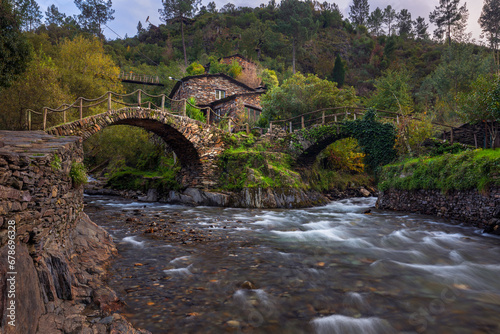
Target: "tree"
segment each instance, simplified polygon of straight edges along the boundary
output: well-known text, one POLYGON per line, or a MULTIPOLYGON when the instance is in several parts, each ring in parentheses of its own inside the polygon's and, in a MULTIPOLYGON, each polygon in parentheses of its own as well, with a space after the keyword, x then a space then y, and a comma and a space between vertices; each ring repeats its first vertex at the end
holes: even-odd
POLYGON ((204 66, 196 62, 192 62, 186 69, 186 74, 190 76, 200 75, 205 73, 205 70, 204 66))
POLYGON ((464 14, 468 12, 465 3, 463 6, 459 7, 460 0, 440 0, 439 6, 436 6, 434 11, 430 13, 429 18, 431 23, 434 23, 437 27, 433 34, 438 38, 442 39, 444 34, 446 36, 446 41, 451 45, 451 35, 452 27, 458 23, 464 14))
POLYGON ((102 33, 102 26, 108 22, 114 20, 114 16, 113 15, 115 11, 112 7, 112 0, 74 0, 75 6, 82 12, 77 16, 79 23, 83 28, 99 37, 103 36, 102 33))
POLYGON ((317 28, 312 19, 312 10, 308 3, 297 0, 283 0, 280 5, 279 10, 279 18, 277 21, 277 29, 284 34, 288 36, 292 43, 292 65, 293 73, 296 73, 296 49, 301 46, 303 42, 309 38, 311 34, 313 34, 317 28))
POLYGON ((337 83, 338 87, 342 87, 344 83, 345 77, 345 70, 344 65, 341 59, 339 54, 338 54, 335 61, 334 68, 332 74, 332 80, 337 83))
POLYGON ((483 31, 483 33, 487 35, 487 39, 490 43, 490 47, 493 51, 494 56, 497 68, 497 74, 500 74, 500 55, 498 54, 498 50, 500 39, 500 0, 485 0, 481 15, 478 21, 483 31))
POLYGON ((470 92, 470 84, 481 74, 485 74, 491 70, 488 66, 489 60, 483 58, 474 52, 474 47, 472 44, 452 43, 443 50, 440 63, 436 69, 425 79, 421 86, 419 95, 423 97, 431 97, 435 100, 433 108, 437 114, 435 115, 437 120, 447 122, 456 121, 457 101, 458 94, 462 92, 466 93, 470 92))
POLYGON ((201 0, 163 0, 163 9, 159 9, 160 19, 167 23, 170 20, 175 19, 180 22, 183 49, 184 59, 185 66, 188 66, 187 56, 184 33, 184 29, 185 19, 193 17, 197 11, 198 7, 201 3, 201 0))
POLYGON ((365 25, 369 15, 369 5, 367 0, 353 0, 353 2, 351 6, 350 4, 350 9, 349 16, 351 20, 351 21, 356 27, 361 25, 365 25))
POLYGON ((327 80, 323 80, 312 74, 305 76, 300 73, 296 73, 290 78, 284 81, 282 85, 274 88, 262 96, 261 103, 263 110, 262 117, 270 121, 274 119, 285 119, 323 108, 346 106, 356 106, 358 99, 355 93, 354 88, 350 87, 342 89, 337 88, 337 84, 327 80))
POLYGON ((50 107, 55 108, 59 106, 64 102, 69 102, 71 99, 70 95, 64 90, 60 82, 58 71, 53 61, 49 58, 42 54, 34 54, 33 60, 29 62, 26 72, 22 75, 21 80, 17 80, 8 88, 0 92, 0 110, 5 111, 0 114, 0 128, 15 130, 20 130, 25 129, 26 117, 25 109, 41 110, 44 107, 50 107))
POLYGON ((412 100, 410 87, 408 83, 411 82, 411 77, 408 71, 403 69, 398 71, 390 69, 383 73, 383 76, 377 78, 374 84, 376 89, 373 96, 369 100, 369 105, 382 110, 396 112, 403 112, 413 108, 413 100, 412 100))
POLYGON ((55 61, 61 75, 61 80, 69 89, 70 93, 76 97, 95 98, 100 96, 108 91, 120 92, 122 89, 121 83, 118 77, 120 71, 109 55, 105 54, 102 42, 97 38, 85 38, 82 36, 78 36, 73 40, 66 39, 61 45, 59 55, 55 61))
POLYGON ((0 54, 0 87, 8 87, 26 68, 31 56, 31 47, 26 38, 20 31, 20 22, 14 11, 11 2, 2 0, 0 3, 0 54))
POLYGON ((393 6, 389 5, 384 9, 384 22, 387 26, 387 32, 388 36, 392 35, 394 30, 394 26, 393 25, 396 20, 397 16, 396 11, 391 7, 393 6))
POLYGON ((419 16, 416 20, 415 23, 415 34, 417 39, 423 40, 427 40, 429 37, 427 30, 428 29, 428 25, 425 21, 425 19, 419 16))
POLYGON ((49 7, 48 7, 46 12, 45 13, 45 24, 48 25, 53 24, 57 26, 61 26, 65 23, 66 19, 66 15, 63 13, 59 12, 59 10, 54 4, 49 7))
POLYGON ((38 27, 41 23, 42 14, 39 6, 35 0, 16 0, 16 10, 19 14, 21 18, 21 25, 25 31, 32 31, 38 27))
POLYGON ((217 13, 216 5, 213 1, 208 4, 207 9, 208 12, 213 14, 217 13))
POLYGON ((484 122, 490 134, 492 149, 498 134, 498 124, 500 121, 500 77, 495 77, 491 76, 479 76, 471 85, 471 92, 463 93, 459 94, 459 114, 464 121, 474 123, 484 122))
POLYGON ((267 89, 269 91, 275 87, 279 87, 279 82, 275 71, 274 70, 264 69, 261 74, 261 78, 263 83, 267 89))
POLYGON ((399 35, 405 37, 411 34, 412 33, 413 23, 411 16, 411 13, 406 9, 402 9, 397 15, 397 21, 398 19, 397 26, 399 35))
POLYGON ((384 33, 382 27, 382 25, 384 21, 384 16, 382 11, 378 6, 370 15, 367 21, 367 24, 371 31, 375 36, 379 36, 383 34, 384 33))

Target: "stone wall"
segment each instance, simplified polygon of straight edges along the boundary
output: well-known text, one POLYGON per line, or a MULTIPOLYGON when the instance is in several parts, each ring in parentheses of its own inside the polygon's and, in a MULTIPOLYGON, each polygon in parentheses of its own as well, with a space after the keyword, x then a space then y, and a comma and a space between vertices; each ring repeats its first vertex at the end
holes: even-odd
POLYGON ((222 116, 226 115, 235 118, 241 118, 246 121, 248 116, 245 112, 245 107, 249 107, 249 109, 252 109, 252 117, 248 120, 255 122, 260 117, 261 111, 260 103, 262 92, 255 92, 257 93, 239 94, 227 99, 225 99, 211 103, 211 107, 215 112, 219 111, 219 114, 222 116), (254 115, 257 118, 254 120, 254 115), (255 115, 254 114, 253 111, 255 111, 255 115))
POLYGON ((236 83, 235 81, 224 75, 216 74, 212 75, 208 74, 209 75, 203 75, 190 77, 180 85, 179 88, 172 97, 175 100, 186 99, 190 97, 195 97, 197 105, 207 105, 216 100, 215 91, 217 90, 221 90, 225 91, 225 96, 228 97, 232 95, 251 92, 254 90, 245 85, 236 83))
POLYGON ((390 189, 381 193, 377 202, 377 208, 381 209, 413 212, 443 217, 457 220, 475 226, 486 228, 498 214, 497 211, 500 206, 500 188, 493 188, 483 193, 481 193, 476 190, 460 191, 451 191, 445 194, 442 193, 438 190, 419 190, 411 191, 390 189))
POLYGON ((261 80, 257 75, 257 65, 253 62, 240 55, 236 54, 231 56, 221 58, 219 62, 230 65, 234 60, 241 66, 242 70, 241 74, 237 78, 237 80, 242 82, 249 86, 249 87, 256 88, 260 86, 261 80))
POLYGON ((74 185, 69 175, 72 162, 81 162, 83 158, 82 139, 77 137, 54 137, 41 132, 22 132, 0 131, 0 213, 0 333, 40 334, 77 333, 108 333, 113 328, 129 328, 131 333, 136 333, 124 319, 116 314, 111 321, 104 324, 97 322, 119 307, 120 303, 114 292, 102 284, 102 277, 105 273, 105 267, 115 250, 114 246, 108 234, 89 220, 83 212, 83 188, 74 185), (8 324, 12 317, 7 317, 7 309, 15 299, 15 327, 8 324), (15 263, 7 261, 13 246, 9 241, 15 241, 15 263), (9 298, 7 291, 12 291, 12 280, 8 283, 7 278, 15 280, 15 298, 9 298), (85 308, 94 306, 93 319, 83 314, 85 308), (8 233, 9 227, 15 226, 16 236, 13 240, 8 233))

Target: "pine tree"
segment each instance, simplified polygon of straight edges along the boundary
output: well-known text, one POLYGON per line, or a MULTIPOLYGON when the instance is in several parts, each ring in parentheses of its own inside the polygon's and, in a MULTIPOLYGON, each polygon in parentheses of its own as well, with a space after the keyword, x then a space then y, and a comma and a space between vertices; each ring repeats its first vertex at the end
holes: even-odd
POLYGON ((351 6, 350 7, 349 17, 350 17, 352 23, 356 26, 365 25, 369 15, 369 5, 367 0, 353 0, 353 2, 351 6))
POLYGON ((197 11, 198 7, 201 3, 201 0, 163 0, 163 9, 159 9, 160 19, 166 22, 172 19, 177 19, 180 21, 183 49, 185 66, 188 66, 188 63, 186 49, 184 33, 184 20, 187 18, 193 17, 197 11))
POLYGON ((382 28, 382 25, 384 21, 384 18, 382 10, 378 6, 370 15, 367 21, 368 26, 371 30, 371 33, 375 35, 375 36, 379 36, 383 34, 384 32, 382 28))
POLYGON ((412 21, 411 14, 407 9, 402 9, 397 15, 397 21, 398 19, 397 26, 399 35, 405 37, 411 34, 412 33, 412 29, 414 22, 412 21))
POLYGON ((81 12, 78 16, 78 21, 82 28, 83 28, 99 37, 103 37, 102 30, 102 26, 108 22, 114 20, 114 16, 113 15, 115 11, 112 7, 112 0, 103 1, 105 0, 74 0, 75 5, 81 12))
POLYGON ((436 6, 434 11, 430 13, 429 18, 431 23, 434 23, 437 27, 433 34, 438 38, 442 39, 444 34, 449 45, 451 43, 451 31, 453 26, 457 24, 461 19, 463 15, 467 12, 466 5, 459 7, 460 0, 440 0, 439 6, 436 6))
POLYGON ((340 57, 340 55, 337 55, 335 62, 334 67, 332 74, 332 80, 337 83, 339 88, 343 86, 345 79, 345 70, 344 65, 340 57))
POLYGON ((387 27, 387 35, 390 36, 392 35, 394 30, 394 26, 393 25, 396 20, 397 14, 396 16, 396 11, 393 9, 391 5, 388 5, 384 10, 384 22, 386 23, 387 27))
POLYGON ((478 21, 484 33, 487 34, 487 38, 490 43, 490 47, 496 50, 500 41, 500 0, 485 0, 481 15, 478 21))
POLYGON ((416 20, 415 23, 415 34, 417 39, 424 40, 428 39, 429 37, 427 30, 428 29, 428 25, 425 21, 425 19, 419 16, 416 20))

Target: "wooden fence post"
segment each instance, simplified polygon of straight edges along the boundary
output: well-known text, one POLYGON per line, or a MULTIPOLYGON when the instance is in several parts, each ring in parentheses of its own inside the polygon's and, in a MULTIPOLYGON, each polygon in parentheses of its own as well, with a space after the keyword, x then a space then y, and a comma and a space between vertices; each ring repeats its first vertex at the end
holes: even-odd
POLYGON ((326 124, 325 123, 325 111, 323 111, 322 114, 322 125, 326 124))
POLYGON ((290 120, 289 125, 289 131, 291 134, 292 130, 292 123, 290 120))
POLYGON ((111 110, 111 106, 112 108, 111 104, 112 100, 111 92, 108 92, 108 112, 112 111, 111 110))
POLYGON ((31 119, 31 110, 28 110, 28 128, 30 132, 31 130, 31 122, 32 124, 31 119))
POLYGON ((246 124, 246 133, 249 134, 250 132, 249 124, 247 122, 246 124))
POLYGON ((209 107, 207 110, 206 116, 207 115, 206 119, 207 121, 208 126, 210 123, 210 118, 211 110, 209 107))
POLYGON ((47 116, 47 108, 43 108, 43 128, 44 132, 46 130, 47 116))
POLYGON ((272 133, 272 121, 270 121, 269 126, 269 133, 272 133))
POLYGON ((165 94, 162 94, 161 109, 162 112, 166 111, 165 110, 165 94))
POLYGON ((399 123, 399 115, 396 115, 397 123, 398 125, 399 123))
POLYGON ((66 110, 64 110, 63 113, 63 123, 65 124, 67 120, 66 119, 66 110))
POLYGON ((453 128, 451 128, 450 135, 450 143, 453 144, 454 138, 453 132, 453 128))
POLYGON ((357 115, 355 111, 353 114, 354 116, 354 120, 358 119, 357 118, 357 115))
POLYGON ((231 118, 229 118, 228 123, 228 132, 231 133, 231 118))
POLYGON ((151 101, 148 101, 148 109, 151 109, 151 101))
POLYGON ((477 139, 477 135, 475 132, 474 135, 475 147, 477 150, 478 146, 477 139))
POLYGON ((142 90, 139 89, 138 92, 138 107, 140 108, 142 103, 141 98, 141 94, 142 90))
POLYGON ((304 116, 302 116, 301 119, 301 128, 304 129, 305 127, 304 120, 304 116))
POLYGON ((83 99, 82 97, 78 98, 80 99, 79 112, 80 120, 84 119, 83 118, 83 99))
POLYGON ((186 110, 187 108, 187 100, 185 99, 183 99, 183 106, 182 115, 185 116, 186 116, 187 112, 186 110))

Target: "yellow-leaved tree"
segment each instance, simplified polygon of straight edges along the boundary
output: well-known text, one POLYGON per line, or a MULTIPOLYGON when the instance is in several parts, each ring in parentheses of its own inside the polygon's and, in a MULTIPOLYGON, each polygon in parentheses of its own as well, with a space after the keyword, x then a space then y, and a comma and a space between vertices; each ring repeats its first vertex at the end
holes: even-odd
POLYGON ((102 42, 97 37, 88 37, 78 36, 72 40, 66 39, 60 46, 60 51, 56 63, 61 74, 62 83, 69 89, 70 93, 76 97, 83 97, 89 99, 96 98, 104 94, 108 91, 123 92, 123 88, 119 78, 120 69, 115 64, 109 55, 105 54, 102 42))
MULTIPOLYGON (((27 115, 26 110, 31 109, 40 112, 42 107, 47 107, 56 108, 63 103, 71 101, 73 98, 60 84, 58 71, 52 59, 41 52, 34 54, 33 58, 28 64, 27 70, 8 88, 0 91, 0 128, 12 130, 21 130, 26 129, 27 123, 27 115)), ((42 127, 42 119, 41 115, 33 115, 33 129, 38 129, 42 127)), ((63 115, 58 115, 49 119, 49 125, 54 125, 61 121, 63 115)))

